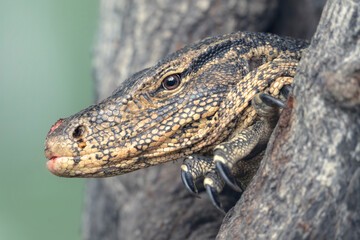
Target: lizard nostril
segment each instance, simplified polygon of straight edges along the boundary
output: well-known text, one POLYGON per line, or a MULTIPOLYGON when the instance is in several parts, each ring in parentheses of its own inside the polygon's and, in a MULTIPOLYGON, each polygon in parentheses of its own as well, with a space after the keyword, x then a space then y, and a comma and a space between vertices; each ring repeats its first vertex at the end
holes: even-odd
POLYGON ((74 130, 72 134, 73 138, 79 138, 83 136, 86 130, 84 126, 82 125, 78 125, 80 126, 77 126, 74 130))

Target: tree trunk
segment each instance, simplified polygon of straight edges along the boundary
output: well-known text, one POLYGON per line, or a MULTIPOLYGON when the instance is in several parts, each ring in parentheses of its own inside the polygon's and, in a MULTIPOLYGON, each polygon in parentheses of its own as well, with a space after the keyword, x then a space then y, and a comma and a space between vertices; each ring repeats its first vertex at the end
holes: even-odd
MULTIPOLYGON (((355 26, 360 26, 356 15, 348 16, 349 12, 359 11, 355 3, 343 1, 343 7, 351 9, 344 12, 330 10, 342 1, 333 1, 327 7, 315 38, 301 65, 291 106, 283 115, 258 174, 237 204, 226 216, 218 238, 225 239, 266 236, 304 236, 317 237, 329 228, 335 229, 335 225, 327 225, 323 230, 322 220, 333 217, 329 223, 337 222, 340 230, 356 226, 353 217, 359 216, 346 211, 358 208, 359 193, 354 190, 359 187, 359 121, 353 117, 359 115, 358 106, 359 76, 355 74, 346 75, 348 61, 355 58, 356 43, 355 26), (347 22, 354 18, 352 31, 338 23, 344 17, 347 22), (343 63, 342 72, 329 63, 338 64, 343 63), (319 80, 320 70, 330 70, 319 80), (304 141, 295 133, 302 129, 304 141), (316 110, 319 114, 315 120, 310 114, 316 110), (314 105, 308 104, 311 98, 316 98, 314 105), (330 106, 333 114, 325 112, 330 106), (350 162, 352 171, 346 171, 350 162), (351 113, 351 109, 357 109, 357 113, 351 113), (323 52, 314 52, 315 47, 323 52), (324 189, 325 193, 316 196, 324 189), (326 156, 329 151, 332 158, 326 156), (333 179, 339 180, 336 185, 333 179), (311 88, 305 87, 312 83, 311 88), (332 114, 336 117, 331 121, 332 114), (311 55, 317 53, 318 57, 311 55)), ((98 100, 108 96, 120 83, 133 73, 154 64, 166 55, 187 44, 208 36, 221 34, 239 30, 258 31, 268 31, 307 38, 313 34, 323 1, 288 1, 295 4, 280 4, 275 0, 210 1, 152 0, 143 1, 119 0, 102 0, 99 38, 95 54, 95 70, 98 100), (302 12, 307 12, 307 20, 302 16, 302 12), (296 7, 302 5, 301 11, 296 7), (301 21, 295 20, 298 15, 301 21), (289 10, 295 14, 287 14, 289 10)), ((88 182, 83 219, 83 239, 214 239, 218 233, 223 217, 213 207, 205 194, 201 193, 202 199, 196 199, 188 194, 181 182, 179 163, 168 163, 163 165, 141 170, 122 176, 105 179, 92 179, 88 182)), ((225 192, 220 199, 228 207, 235 204, 239 197, 225 192)), ((355 73, 359 63, 352 68, 355 73)))
POLYGON ((224 220, 217 239, 257 239, 261 238, 288 239, 360 239, 360 70, 360 1, 328 1, 325 7, 315 35, 308 50, 301 59, 294 82, 294 93, 272 136, 264 159, 259 170, 245 193, 224 220))

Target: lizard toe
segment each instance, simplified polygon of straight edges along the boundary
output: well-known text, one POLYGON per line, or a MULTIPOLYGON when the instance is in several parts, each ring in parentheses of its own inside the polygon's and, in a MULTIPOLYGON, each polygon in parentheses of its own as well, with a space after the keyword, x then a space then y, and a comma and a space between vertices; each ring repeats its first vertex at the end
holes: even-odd
POLYGON ((243 190, 241 186, 235 179, 232 175, 229 168, 223 163, 221 162, 215 162, 215 164, 220 174, 226 183, 234 190, 238 192, 242 192, 243 190))
POLYGON ((263 103, 271 107, 275 107, 278 106, 276 107, 286 108, 286 104, 282 101, 270 95, 262 93, 262 94, 259 95, 259 96, 263 103))
POLYGON ((200 198, 198 191, 194 182, 194 180, 191 174, 188 172, 182 169, 181 172, 181 178, 183 183, 188 191, 194 196, 200 198))
POLYGON ((281 95, 285 97, 287 99, 288 99, 292 90, 292 89, 291 85, 286 85, 282 87, 280 91, 281 95))
POLYGON ((219 198, 216 188, 212 187, 209 185, 205 185, 206 191, 209 196, 212 203, 215 207, 218 210, 224 214, 226 214, 225 210, 224 210, 220 201, 219 198))

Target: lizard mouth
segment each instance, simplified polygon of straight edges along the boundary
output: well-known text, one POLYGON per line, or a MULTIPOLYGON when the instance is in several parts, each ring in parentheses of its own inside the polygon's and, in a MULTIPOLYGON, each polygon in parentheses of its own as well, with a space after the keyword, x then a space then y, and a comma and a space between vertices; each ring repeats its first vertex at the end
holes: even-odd
POLYGON ((64 177, 79 177, 84 174, 79 170, 75 170, 77 164, 74 164, 74 159, 73 157, 65 156, 51 156, 46 163, 46 166, 49 171, 53 174, 57 176, 64 177))
POLYGON ((80 157, 49 155, 46 164, 47 169, 53 174, 60 177, 70 177, 68 178, 77 177, 105 177, 104 172, 106 169, 110 169, 114 168, 113 171, 118 168, 114 166, 104 166, 108 162, 96 159, 96 154, 87 154, 89 155, 84 155, 80 157))
POLYGON ((58 156, 53 156, 49 158, 46 164, 47 168, 52 174, 57 175, 56 166, 57 159, 61 158, 58 156))

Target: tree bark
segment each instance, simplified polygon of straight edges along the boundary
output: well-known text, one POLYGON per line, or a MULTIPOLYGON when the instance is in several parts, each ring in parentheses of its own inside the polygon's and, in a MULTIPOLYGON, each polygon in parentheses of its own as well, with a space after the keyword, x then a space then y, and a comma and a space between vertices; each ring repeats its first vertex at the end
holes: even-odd
POLYGON ((294 82, 294 95, 289 102, 289 107, 282 116, 267 149, 266 155, 256 176, 243 196, 228 214, 222 225, 217 239, 293 239, 360 239, 360 76, 360 1, 329 1, 326 5, 316 32, 307 51, 301 60, 294 82))
MULTIPOLYGON (((253 181, 236 205, 227 215, 217 239, 264 238, 312 238, 337 236, 352 237, 343 234, 360 234, 353 229, 360 224, 354 220, 360 217, 351 211, 359 210, 359 187, 360 181, 359 158, 359 123, 355 116, 359 116, 359 74, 358 65, 359 31, 353 26, 360 26, 355 1, 330 1, 323 14, 322 22, 308 52, 302 61, 295 83, 294 97, 274 133, 261 167, 253 181), (352 29, 340 25, 342 19, 353 24, 352 29), (331 235, 330 227, 337 235, 331 235), (334 6, 341 6, 334 12, 334 6)), ((227 1, 205 0, 200 1, 160 0, 135 1, 127 0, 102 0, 99 37, 94 60, 98 101, 107 96, 132 73, 152 65, 159 59, 185 45, 208 36, 221 34, 239 30, 258 31, 268 31, 305 38, 312 36, 324 1, 291 1, 285 5, 283 0, 255 0, 227 1), (301 16, 305 11, 308 17, 301 16)), ((215 239, 224 217, 214 209, 204 192, 201 199, 196 199, 188 194, 181 182, 179 163, 168 163, 163 165, 112 178, 89 180, 85 200, 85 209, 83 217, 83 239, 215 239)), ((234 205, 239 198, 230 191, 221 194, 221 200, 228 208, 234 205)))

